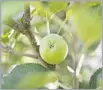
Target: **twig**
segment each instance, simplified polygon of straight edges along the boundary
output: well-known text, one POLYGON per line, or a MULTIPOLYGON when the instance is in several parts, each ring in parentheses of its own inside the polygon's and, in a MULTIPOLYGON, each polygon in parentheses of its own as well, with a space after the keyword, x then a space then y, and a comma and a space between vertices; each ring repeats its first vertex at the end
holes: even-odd
POLYGON ((36 40, 34 36, 34 34, 31 29, 30 24, 31 19, 30 14, 30 6, 28 2, 26 4, 25 2, 24 9, 24 14, 22 18, 22 23, 17 22, 11 19, 9 21, 11 22, 5 22, 3 23, 9 26, 18 32, 20 32, 28 37, 28 38, 31 42, 31 43, 34 48, 35 53, 38 55, 39 58, 38 51, 37 52, 38 48, 37 50, 38 46, 36 44, 36 40))
POLYGON ((74 89, 78 89, 79 87, 79 80, 76 74, 76 69, 77 65, 76 56, 74 54, 74 76, 73 87, 74 89))
POLYGON ((67 19, 65 19, 59 29, 57 33, 58 34, 59 34, 64 25, 65 24, 66 24, 67 19))
POLYGON ((80 73, 81 67, 82 67, 85 55, 83 54, 82 54, 77 66, 76 71, 76 76, 78 77, 80 73))
POLYGON ((84 52, 81 56, 80 60, 76 61, 76 54, 74 57, 74 70, 75 68, 74 73, 74 88, 77 89, 79 88, 79 76, 81 68, 83 64, 84 58, 85 57, 84 52))
POLYGON ((38 56, 31 54, 18 52, 13 50, 8 50, 10 51, 6 50, 3 50, 3 52, 8 52, 8 53, 20 56, 24 56, 33 58, 37 59, 38 57, 38 56))
POLYGON ((69 66, 67 66, 68 71, 72 73, 73 74, 74 74, 74 70, 69 66))
POLYGON ((2 45, 2 51, 6 53, 14 54, 20 56, 24 56, 33 58, 37 59, 39 57, 37 55, 26 53, 18 52, 7 46, 6 47, 2 45))
POLYGON ((74 33, 72 33, 73 37, 72 46, 72 55, 71 53, 73 61, 74 74, 74 76, 73 80, 74 78, 73 83, 73 87, 74 89, 78 89, 79 87, 79 80, 77 76, 76 75, 76 69, 78 61, 77 60, 76 47, 75 48, 76 41, 76 37, 74 33))

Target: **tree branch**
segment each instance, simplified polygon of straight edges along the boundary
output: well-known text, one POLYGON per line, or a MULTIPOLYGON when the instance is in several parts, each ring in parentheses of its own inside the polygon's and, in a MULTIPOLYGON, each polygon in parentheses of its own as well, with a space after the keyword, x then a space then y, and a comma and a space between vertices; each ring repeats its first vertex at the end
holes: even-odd
POLYGON ((38 56, 39 57, 38 51, 38 47, 36 43, 36 38, 35 40, 34 34, 31 29, 30 24, 31 17, 30 16, 30 10, 29 3, 25 3, 24 8, 24 14, 22 18, 22 22, 21 23, 14 21, 11 17, 9 21, 10 22, 5 22, 3 23, 9 26, 18 32, 19 32, 27 36, 31 43, 33 47, 34 51, 38 56))
POLYGON ((33 46, 34 50, 38 56, 39 58, 40 56, 38 52, 38 48, 39 48, 36 41, 35 36, 31 28, 30 21, 31 21, 30 10, 30 5, 27 1, 27 3, 25 3, 24 8, 24 14, 22 18, 22 23, 25 29, 23 30, 25 30, 25 34, 31 42, 32 46, 33 46))
POLYGON ((24 14, 22 18, 22 22, 21 23, 14 21, 13 22, 12 18, 10 22, 3 23, 9 26, 18 32, 20 32, 25 35, 27 36, 31 43, 33 47, 34 51, 38 57, 38 59, 42 61, 47 67, 53 70, 55 69, 55 65, 52 65, 47 63, 43 60, 42 59, 39 52, 39 46, 37 44, 35 36, 33 30, 32 32, 33 28, 32 30, 30 22, 31 21, 30 10, 30 6, 29 2, 26 2, 24 6, 24 14))

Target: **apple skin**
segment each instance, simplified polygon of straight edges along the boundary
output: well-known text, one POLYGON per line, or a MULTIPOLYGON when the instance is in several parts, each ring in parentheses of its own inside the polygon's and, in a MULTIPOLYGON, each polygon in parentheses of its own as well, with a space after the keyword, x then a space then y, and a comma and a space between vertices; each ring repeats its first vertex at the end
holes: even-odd
POLYGON ((65 40, 60 36, 56 34, 50 34, 46 36, 42 39, 41 38, 39 50, 41 56, 43 60, 49 64, 54 64, 52 65, 59 64, 63 61, 64 61, 68 53, 68 46, 65 40))

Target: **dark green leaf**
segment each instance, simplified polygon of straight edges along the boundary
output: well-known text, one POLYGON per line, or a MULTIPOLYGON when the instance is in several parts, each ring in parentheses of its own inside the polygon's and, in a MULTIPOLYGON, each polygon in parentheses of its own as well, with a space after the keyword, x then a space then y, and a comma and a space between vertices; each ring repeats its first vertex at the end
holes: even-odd
POLYGON ((89 83, 89 88, 91 89, 95 89, 101 87, 103 86, 97 86, 100 84, 98 84, 101 79, 102 79, 101 75, 102 77, 101 73, 102 75, 102 68, 98 68, 100 69, 96 70, 96 72, 94 72, 94 73, 91 77, 89 83))
POLYGON ((84 81, 80 82, 79 83, 79 89, 89 89, 88 86, 88 82, 84 81))
POLYGON ((50 72, 49 69, 46 68, 39 64, 28 63, 26 64, 18 65, 9 73, 3 78, 4 80, 4 85, 3 83, 2 88, 10 89, 13 88, 11 89, 18 88, 30 88, 28 89, 33 88, 31 89, 35 88, 38 88, 43 87, 44 84, 51 81, 55 81, 57 79, 57 75, 53 72, 50 72))

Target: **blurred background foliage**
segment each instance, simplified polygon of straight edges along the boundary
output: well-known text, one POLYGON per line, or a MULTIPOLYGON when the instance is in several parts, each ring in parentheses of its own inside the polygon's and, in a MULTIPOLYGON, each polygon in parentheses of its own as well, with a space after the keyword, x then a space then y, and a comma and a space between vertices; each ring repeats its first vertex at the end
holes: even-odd
MULTIPOLYGON (((18 32, 11 27, 5 24, 6 22, 13 23, 9 20, 12 19, 15 21, 22 22, 22 18, 24 11, 24 2, 22 1, 5 1, 7 2, 2 2, 2 34, 1 38, 2 44, 2 67, 3 75, 7 74, 9 67, 11 70, 11 67, 19 64, 21 65, 26 63, 41 63, 40 61, 34 58, 29 57, 29 55, 25 56, 24 53, 30 54, 32 55, 34 54, 33 49, 30 42, 26 36, 18 32)), ((60 35, 64 35, 62 36, 67 40, 68 44, 69 45, 71 41, 71 38, 69 37, 67 32, 66 31, 65 33, 65 29, 71 32, 71 28, 69 28, 69 23, 67 20, 66 24, 68 25, 65 25, 62 23, 65 22, 66 14, 66 9, 68 8, 69 4, 70 3, 64 2, 48 2, 44 1, 46 2, 30 2, 30 7, 32 20, 31 21, 31 26, 34 30, 38 44, 39 44, 39 40, 45 36, 48 32, 47 26, 48 27, 47 21, 49 20, 49 25, 51 34, 52 33, 57 33, 61 26, 64 25, 64 27, 65 28, 61 28, 60 35), (67 33, 67 35, 65 34, 66 33, 67 33)), ((80 74, 80 88, 88 88, 88 83, 90 79, 90 78, 95 71, 102 66, 102 62, 101 53, 102 53, 101 48, 101 42, 92 53, 87 54, 84 60, 83 66, 81 71, 80 74)), ((72 67, 73 63, 71 58, 72 57, 68 55, 65 61, 61 64, 56 66, 57 68, 57 72, 59 72, 60 76, 60 77, 59 81, 64 84, 59 87, 58 84, 54 83, 54 85, 51 84, 46 86, 49 88, 53 88, 52 89, 64 87, 65 88, 70 87, 68 88, 72 88, 73 81, 73 77, 70 72, 69 74, 67 67, 68 65, 72 67)), ((82 43, 78 41, 76 44, 76 45, 78 56, 80 56, 81 52, 78 50, 82 48, 82 43)), ((7 85, 2 87, 5 88, 14 88, 13 85, 10 87, 7 85)), ((30 68, 26 71, 29 72, 33 72, 36 76, 35 71, 29 71, 32 69, 30 68)), ((38 76, 38 78, 45 78, 44 76, 42 77, 38 75, 40 75, 39 73, 36 77, 38 76)), ((10 78, 16 78, 15 75, 11 75, 10 78)), ((49 77, 48 81, 43 81, 43 83, 45 82, 52 81, 49 77)), ((7 77, 8 82, 12 84, 13 83, 14 82, 9 82, 9 77, 7 77)), ((54 78, 56 78, 55 74, 51 76, 54 78)), ((26 83, 25 84, 23 80, 22 82, 23 82, 25 86, 29 84, 26 83)), ((41 69, 38 69, 37 72, 42 71, 41 69)), ((43 85, 39 86, 35 85, 37 86, 36 88, 40 87, 43 85)), ((18 68, 18 70, 17 74, 20 73, 18 68)), ((22 78, 22 75, 20 75, 20 78, 22 78)), ((92 88, 93 88, 92 84, 91 87, 92 88)), ((22 69, 21 67, 20 71, 22 69)), ((45 77, 47 75, 46 73, 45 77)), ((31 84, 33 82, 32 80, 31 84)), ((23 87, 22 84, 21 87, 23 87)), ((29 66, 28 64, 26 65, 29 66)), ((28 78, 27 81, 28 83, 28 78)))

